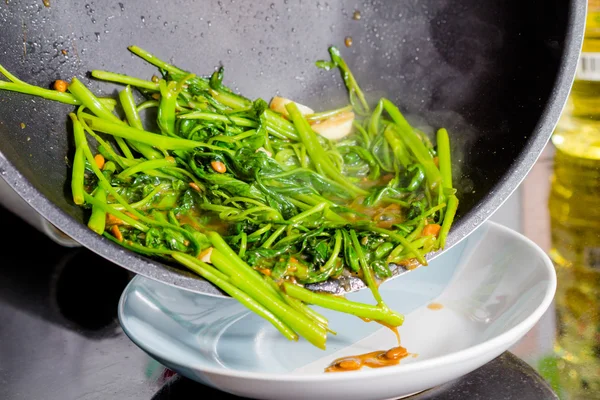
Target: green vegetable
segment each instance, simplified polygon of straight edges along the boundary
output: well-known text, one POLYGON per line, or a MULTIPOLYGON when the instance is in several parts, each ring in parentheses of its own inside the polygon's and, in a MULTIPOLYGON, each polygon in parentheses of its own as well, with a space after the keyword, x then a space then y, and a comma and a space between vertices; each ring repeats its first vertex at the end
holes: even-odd
POLYGON ((266 319, 270 322, 287 338, 293 340, 299 339, 296 333, 263 305, 231 283, 228 277, 207 264, 185 254, 177 253, 173 253, 173 258, 190 269, 222 289, 228 294, 262 317, 266 319))
POLYGON ((322 69, 339 68, 349 93, 348 103, 304 116, 295 102, 286 103, 286 116, 272 110, 262 98, 252 100, 234 92, 224 84, 224 68, 219 68, 208 77, 201 77, 170 64, 134 45, 129 50, 158 68, 160 77, 149 80, 107 71, 92 70, 93 78, 125 85, 117 100, 98 97, 74 77, 66 94, 26 84, 0 66, 0 73, 10 81, 0 81, 0 88, 79 106, 76 112, 70 113, 75 143, 70 184, 74 203, 89 210, 88 228, 131 251, 185 267, 212 283, 265 319, 290 340, 305 339, 317 347, 325 348, 329 328, 327 320, 308 305, 316 305, 394 326, 403 324, 403 317, 387 308, 377 285, 393 275, 388 263, 427 265, 426 254, 444 247, 459 204, 452 181, 450 141, 446 129, 438 129, 436 147, 424 133, 411 127, 398 108, 386 98, 379 99, 373 110, 337 47, 330 48, 331 61, 317 63, 322 69), (346 274, 364 279, 378 305, 367 305, 311 291, 302 286, 338 279, 346 274), (336 142, 315 133, 314 126, 353 110, 355 117, 348 135, 336 142), (421 234, 427 224, 441 224, 439 236, 421 234), (97 166, 94 156, 96 152, 104 157, 97 166), (142 112, 156 107, 156 114, 142 112), (143 119, 155 114, 154 122, 143 119), (116 115, 122 109, 125 119, 116 115))
POLYGON ((90 217, 88 221, 88 227, 95 232, 100 235, 104 233, 106 217, 106 191, 102 187, 98 187, 95 192, 94 199, 99 204, 92 205, 92 212, 90 217))
POLYGON ((386 99, 383 99, 383 107, 391 116, 398 128, 401 138, 412 152, 414 156, 423 167, 431 190, 439 190, 439 187, 441 179, 440 173, 433 160, 433 159, 426 146, 406 120, 395 105, 386 99))
MULTIPOLYGON (((128 124, 137 129, 144 130, 143 125, 136 106, 132 91, 130 86, 128 86, 119 93, 119 100, 127 118, 128 124)), ((160 158, 163 156, 147 144, 143 144, 135 141, 131 141, 132 146, 139 152, 149 159, 155 159, 160 158)))
POLYGON ((455 216, 458 206, 458 199, 455 195, 451 195, 448 199, 448 203, 444 219, 439 235, 439 245, 442 250, 445 246, 446 240, 455 216))
POLYGON ((441 177, 443 187, 447 189, 453 189, 452 180, 451 162, 450 149, 450 145, 448 133, 444 128, 438 130, 437 135, 437 149, 439 160, 439 166, 441 177))
POLYGON ((339 50, 335 47, 331 46, 329 50, 331 58, 331 62, 328 63, 323 61, 317 62, 317 66, 321 67, 328 70, 334 67, 339 67, 342 77, 349 91, 350 101, 356 110, 361 113, 367 113, 371 111, 363 93, 346 63, 341 56, 339 50), (358 98, 359 104, 356 104, 356 98, 358 98))
POLYGON ((82 146, 85 140, 84 131, 81 124, 73 113, 70 113, 69 115, 73 123, 74 138, 75 146, 75 153, 73 159, 73 163, 71 185, 72 194, 74 203, 78 205, 83 205, 85 200, 84 201, 85 159, 85 154, 82 146))
POLYGON ((311 129, 308 123, 301 114, 295 103, 288 103, 286 107, 304 145, 315 166, 316 170, 321 174, 327 176, 333 180, 344 186, 355 195, 364 195, 368 193, 367 191, 357 187, 350 182, 340 171, 336 169, 320 144, 315 132, 311 129))
POLYGON ((102 80, 107 81, 124 84, 129 86, 130 85, 136 87, 150 90, 154 91, 158 91, 159 87, 158 83, 137 78, 126 75, 105 71, 98 70, 94 70, 90 72, 94 78, 102 80))
POLYGON ((358 316, 358 317, 371 319, 383 322, 392 326, 399 326, 403 323, 404 317, 390 310, 385 307, 368 305, 351 301, 341 298, 337 298, 333 296, 315 293, 301 287, 285 282, 283 285, 285 292, 292 297, 296 298, 306 303, 315 305, 358 316))

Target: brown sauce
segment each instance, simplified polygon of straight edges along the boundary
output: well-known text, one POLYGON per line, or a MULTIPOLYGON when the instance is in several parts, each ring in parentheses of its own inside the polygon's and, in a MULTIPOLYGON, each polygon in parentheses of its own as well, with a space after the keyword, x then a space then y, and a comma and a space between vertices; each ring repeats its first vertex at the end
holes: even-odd
POLYGON ((442 304, 433 302, 427 305, 427 308, 431 310, 440 310, 445 307, 442 304))
MULTIPOLYGON (((384 326, 392 331, 395 335, 399 345, 386 351, 376 351, 359 355, 345 357, 337 359, 329 366, 325 370, 325 372, 338 372, 358 370, 365 366, 372 368, 378 368, 400 364, 400 360, 410 355, 404 347, 400 346, 400 335, 397 327, 393 326, 381 321, 374 321, 384 326)), ((367 318, 360 318, 367 322, 372 322, 367 318)), ((415 353, 413 357, 417 356, 415 353)))
POLYGON ((401 342, 400 337, 400 335, 398 329, 398 327, 390 325, 384 322, 378 321, 376 321, 380 324, 386 327, 392 331, 395 335, 399 346, 401 342))
MULTIPOLYGON (((374 322, 375 322, 391 330, 395 335, 397 339, 398 343, 399 346, 401 342, 400 335, 398 329, 398 327, 390 325, 384 322, 375 320, 374 322)), ((374 321, 368 318, 358 317, 361 319, 366 322, 371 322, 374 321)))
POLYGON ((357 370, 361 369, 363 367, 378 368, 396 365, 398 365, 402 359, 410 355, 405 347, 400 346, 384 351, 376 351, 359 355, 345 357, 337 359, 329 366, 325 370, 325 372, 341 372, 357 370))
POLYGON ((213 230, 221 234, 226 234, 229 225, 228 223, 220 219, 217 215, 213 215, 210 220, 206 222, 202 225, 196 219, 203 214, 197 210, 193 208, 186 213, 177 215, 177 218, 181 225, 190 225, 195 229, 201 232, 207 230, 213 230))

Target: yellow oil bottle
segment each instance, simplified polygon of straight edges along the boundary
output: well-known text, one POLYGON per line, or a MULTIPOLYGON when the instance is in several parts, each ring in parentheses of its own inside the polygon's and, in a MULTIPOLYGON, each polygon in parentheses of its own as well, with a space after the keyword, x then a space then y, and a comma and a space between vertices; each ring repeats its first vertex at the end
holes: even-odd
POLYGON ((558 287, 555 299, 557 322, 557 338, 555 346, 557 376, 561 397, 569 399, 600 399, 600 0, 588 0, 588 10, 586 34, 576 76, 567 105, 552 138, 556 150, 549 203, 552 246, 550 253, 557 271, 558 287))

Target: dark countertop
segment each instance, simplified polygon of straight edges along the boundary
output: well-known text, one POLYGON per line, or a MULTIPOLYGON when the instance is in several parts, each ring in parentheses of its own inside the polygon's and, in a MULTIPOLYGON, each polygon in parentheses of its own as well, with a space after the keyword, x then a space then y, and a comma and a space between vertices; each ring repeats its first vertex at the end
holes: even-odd
MULTIPOLYGON (((215 395, 226 396, 220 392, 176 375, 148 356, 131 342, 122 331, 117 320, 117 305, 121 292, 132 277, 130 273, 97 257, 87 250, 62 248, 0 207, 0 220, 3 226, 2 241, 3 256, 0 262, 0 399, 15 400, 103 400, 107 399, 156 400, 199 398, 215 395)), ((460 379, 411 397, 410 400, 456 400, 460 399, 521 400, 559 399, 533 369, 510 353, 505 353, 485 366, 460 379)))

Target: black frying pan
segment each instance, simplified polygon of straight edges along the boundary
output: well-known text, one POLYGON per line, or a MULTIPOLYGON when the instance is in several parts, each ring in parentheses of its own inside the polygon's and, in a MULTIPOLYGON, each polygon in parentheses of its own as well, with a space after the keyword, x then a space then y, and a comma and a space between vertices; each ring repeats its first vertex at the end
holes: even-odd
MULTIPOLYGON (((95 68, 148 77, 157 71, 129 53, 125 47, 134 43, 190 71, 208 73, 221 63, 225 66, 225 83, 250 97, 270 98, 276 92, 317 109, 338 106, 347 98, 338 74, 319 71, 313 61, 327 57, 327 46, 338 45, 364 90, 376 96, 386 94, 409 116, 421 116, 425 120, 411 119, 418 126, 447 127, 453 137, 456 186, 461 189, 459 216, 449 238, 449 247, 466 236, 496 210, 524 178, 547 142, 565 102, 572 81, 581 44, 585 17, 586 0, 406 0, 402 1, 272 0, 266 2, 237 0, 205 1, 81 1, 51 0, 48 8, 39 0, 0 2, 0 63, 27 82, 48 87, 55 79, 86 78, 87 72, 95 68), (344 48, 344 39, 349 35, 353 40, 352 48, 344 48), (362 13, 359 21, 352 18, 355 9, 362 13)), ((67 162, 73 148, 67 129, 67 113, 73 108, 19 94, 0 92, 0 175, 32 206, 62 231, 102 256, 137 273, 197 291, 219 293, 211 285, 187 273, 124 250, 85 228, 83 211, 71 203, 67 162)), ((115 87, 91 81, 91 90, 111 94, 115 87)))

